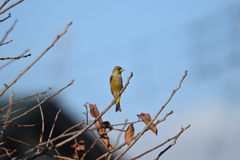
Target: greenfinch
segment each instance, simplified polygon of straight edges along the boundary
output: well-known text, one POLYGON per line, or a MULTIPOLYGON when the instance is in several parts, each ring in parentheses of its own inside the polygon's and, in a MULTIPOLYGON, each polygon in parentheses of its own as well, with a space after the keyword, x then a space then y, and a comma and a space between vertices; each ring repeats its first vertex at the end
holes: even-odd
MULTIPOLYGON (((121 74, 124 70, 123 68, 119 66, 115 66, 114 70, 113 68, 112 74, 110 78, 110 87, 112 95, 115 97, 120 91, 123 87, 122 77, 121 74)), ((120 95, 117 99, 116 104, 116 112, 119 111, 121 112, 120 101, 120 95)))

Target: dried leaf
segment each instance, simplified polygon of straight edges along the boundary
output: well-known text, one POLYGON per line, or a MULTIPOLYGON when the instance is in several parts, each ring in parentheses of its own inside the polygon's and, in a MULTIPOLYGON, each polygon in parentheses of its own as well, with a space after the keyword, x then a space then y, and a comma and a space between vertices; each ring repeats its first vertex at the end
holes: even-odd
MULTIPOLYGON (((87 102, 88 106, 89 104, 90 111, 90 115, 94 118, 96 118, 100 115, 98 110, 96 104, 91 104, 87 102)), ((102 118, 99 118, 98 121, 102 126, 102 118)))
MULTIPOLYGON (((71 145, 72 148, 76 148, 74 149, 78 151, 77 152, 78 154, 82 153, 83 155, 87 153, 86 152, 84 142, 83 140, 80 140, 79 143, 71 145)), ((73 157, 77 156, 76 155, 75 152, 72 156, 73 157)))
POLYGON ((109 150, 114 148, 110 145, 110 140, 107 134, 106 130, 107 129, 98 123, 95 123, 95 126, 100 129, 97 129, 99 135, 106 146, 106 148, 109 150))
POLYGON ((133 124, 130 124, 126 131, 125 132, 125 141, 128 146, 131 142, 134 136, 134 129, 133 124))
POLYGON ((103 124, 104 129, 105 128, 109 128, 109 130, 112 130, 113 128, 110 123, 109 121, 104 121, 103 124))
MULTIPOLYGON (((142 119, 145 124, 148 125, 151 120, 151 116, 149 114, 145 113, 140 113, 142 114, 138 115, 137 116, 142 119)), ((149 127, 157 136, 157 130, 156 125, 152 123, 149 127)))

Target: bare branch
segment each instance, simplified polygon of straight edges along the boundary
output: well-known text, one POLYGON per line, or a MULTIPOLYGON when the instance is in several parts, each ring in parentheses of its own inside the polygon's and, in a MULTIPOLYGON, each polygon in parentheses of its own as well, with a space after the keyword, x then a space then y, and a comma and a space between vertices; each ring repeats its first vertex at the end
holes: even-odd
POLYGON ((29 66, 22 71, 20 73, 14 80, 3 89, 0 93, 0 97, 5 93, 7 89, 15 83, 23 74, 27 71, 41 58, 49 49, 53 47, 53 46, 60 37, 67 32, 68 27, 73 23, 71 22, 68 24, 67 25, 61 34, 58 35, 48 48, 43 51, 29 66))
MULTIPOLYGON (((40 135, 39 144, 43 141, 42 140, 44 132, 44 118, 42 109, 39 99, 39 95, 37 92, 37 96, 38 106, 41 114, 42 122, 42 131, 40 135)), ((39 151, 40 150, 37 150, 37 154, 39 151)))
POLYGON ((88 115, 89 111, 88 110, 87 104, 88 103, 84 104, 84 106, 86 109, 86 113, 82 113, 86 115, 86 116, 87 126, 89 122, 88 121, 88 115))
POLYGON ((13 41, 14 40, 10 40, 10 41, 3 43, 0 44, 0 46, 7 44, 13 41))
MULTIPOLYGON (((22 102, 26 100, 37 96, 37 93, 36 95, 33 95, 22 99, 14 102, 10 104, 9 104, 0 110, 0 114, 2 112, 9 107, 18 103, 22 102)), ((50 88, 47 89, 47 90, 39 94, 38 93, 39 96, 45 94, 50 90, 52 89, 50 88)))
MULTIPOLYGON (((16 120, 26 115, 30 112, 37 108, 39 106, 37 105, 33 107, 27 111, 16 117, 12 119, 5 123, 6 124, 11 123, 16 120)), ((46 101, 57 95, 63 90, 70 86, 71 85, 72 85, 74 80, 72 80, 68 85, 61 89, 59 91, 52 95, 48 97, 46 97, 43 101, 42 100, 40 104, 42 104, 46 101)))
MULTIPOLYGON (((126 143, 125 141, 124 143, 119 146, 118 147, 113 149, 106 153, 96 159, 96 160, 100 160, 104 157, 105 157, 114 152, 120 149, 127 144, 126 143)), ((171 112, 167 114, 160 120, 161 122, 166 120, 166 116, 167 118, 171 113, 171 112)), ((139 132, 136 136, 135 135, 133 139, 136 139, 134 138, 138 137, 139 134, 141 134, 139 132)), ((149 128, 145 131, 145 132, 149 130, 149 128)))
POLYGON ((0 60, 4 60, 13 59, 17 60, 15 59, 25 58, 29 56, 31 56, 31 54, 27 54, 29 55, 23 55, 16 57, 12 57, 0 58, 0 60))
POLYGON ((43 148, 38 146, 34 146, 20 140, 15 139, 1 133, 0 134, 7 138, 11 140, 25 145, 38 149, 43 149, 43 148))
MULTIPOLYGON (((22 108, 9 113, 9 114, 10 115, 20 111, 26 109, 26 107, 24 108, 22 108)), ((4 115, 0 117, 0 119, 3 118, 5 118, 7 116, 9 115, 7 115, 4 115)))
POLYGON ((3 38, 0 42, 1 45, 3 42, 4 42, 8 35, 13 29, 17 22, 17 21, 16 19, 10 29, 6 32, 4 37, 3 38))
MULTIPOLYGON (((15 6, 24 1, 25 0, 19 0, 19 1, 13 4, 7 8, 0 12, 0 15, 4 13, 8 10, 15 6)), ((4 3, 5 3, 5 2, 4 1, 4 3)))
POLYGON ((59 143, 54 146, 51 146, 47 148, 47 150, 51 150, 55 148, 57 148, 63 145, 77 137, 87 130, 94 124, 97 122, 100 117, 104 114, 115 104, 118 97, 119 96, 121 95, 124 90, 125 90, 129 83, 129 82, 133 75, 132 71, 130 75, 130 76, 127 80, 126 84, 125 85, 113 100, 109 106, 96 118, 93 122, 88 125, 83 129, 77 132, 76 134, 69 138, 59 143))
POLYGON ((5 0, 3 4, 0 6, 0 11, 7 3, 11 0, 5 0))
POLYGON ((127 122, 128 120, 129 119, 125 120, 125 124, 122 128, 119 134, 115 144, 113 148, 116 148, 119 142, 119 140, 123 131, 125 130, 123 129, 127 126, 127 122))
MULTIPOLYGON (((4 68, 5 67, 14 61, 16 60, 14 59, 12 60, 1 66, 0 65, 0 69, 4 68)), ((25 50, 21 55, 18 56, 21 56, 27 53, 28 51, 29 53, 29 49, 25 50)))
POLYGON ((11 17, 11 13, 9 13, 9 15, 5 18, 1 20, 0 21, 1 22, 2 22, 11 17))
MULTIPOLYGON (((10 112, 11 114, 12 106, 10 106, 7 111, 6 115, 3 119, 2 121, 5 122, 7 122, 9 118, 10 112)), ((13 90, 9 98, 9 104, 11 104, 13 100, 13 98, 15 95, 14 91, 13 90)), ((0 131, 1 134, 4 134, 4 132, 6 128, 6 126, 2 126, 4 127, 0 127, 3 129, 0 131)), ((0 139, 2 139, 2 135, 0 137, 0 139)))
POLYGON ((9 157, 17 151, 15 148, 11 153, 10 151, 10 153, 5 150, 6 152, 6 154, 0 155, 0 159, 1 158, 8 156, 9 156, 9 157))
MULTIPOLYGON (((115 144, 113 147, 114 148, 116 148, 119 142, 119 140, 124 130, 127 125, 128 120, 129 119, 125 120, 125 124, 122 128, 119 134, 115 144)), ((112 154, 109 154, 107 158, 109 160, 111 159, 112 154)))
POLYGON ((174 138, 173 136, 174 141, 165 149, 161 152, 160 153, 154 160, 158 160, 160 157, 162 155, 169 149, 174 145, 175 145, 177 140, 182 133, 187 129, 191 126, 190 125, 185 128, 181 128, 181 130, 174 138))
POLYGON ((59 114, 61 112, 61 108, 57 113, 55 117, 55 119, 51 130, 49 135, 48 142, 47 142, 46 146, 47 148, 50 141, 54 128, 59 114))
POLYGON ((55 158, 57 158, 63 160, 76 160, 69 157, 65 157, 57 155, 54 155, 47 153, 44 155, 49 156, 55 158))
MULTIPOLYGON (((160 147, 164 145, 170 141, 174 139, 174 140, 178 140, 177 139, 184 131, 190 127, 190 125, 188 126, 187 127, 183 129, 182 127, 181 130, 178 134, 171 138, 166 140, 166 141, 159 145, 143 153, 138 156, 131 159, 132 160, 134 160, 140 158, 145 155, 151 152, 160 147)), ((160 152, 162 153, 158 158, 164 153, 160 152)))
POLYGON ((178 89, 181 87, 181 84, 187 75, 187 71, 185 71, 185 75, 184 75, 176 89, 175 88, 169 98, 162 107, 157 113, 154 117, 149 123, 150 124, 146 125, 139 135, 134 140, 122 153, 118 155, 115 159, 116 160, 120 159, 129 149, 133 146, 144 133, 153 122, 158 116, 169 102, 178 89))

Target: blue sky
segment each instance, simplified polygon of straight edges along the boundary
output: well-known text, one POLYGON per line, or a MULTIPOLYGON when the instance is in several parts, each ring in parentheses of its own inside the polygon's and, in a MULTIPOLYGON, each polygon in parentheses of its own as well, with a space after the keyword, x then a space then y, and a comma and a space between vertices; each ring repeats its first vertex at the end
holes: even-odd
MULTIPOLYGON (((3 95, 6 99, 13 89, 16 94, 16 99, 43 91, 50 87, 54 89, 49 93, 53 93, 75 79, 74 85, 67 89, 55 98, 62 107, 63 111, 67 112, 77 119, 84 110, 83 104, 87 102, 97 104, 101 112, 109 104, 113 98, 110 92, 109 80, 113 67, 119 64, 126 70, 122 73, 124 84, 131 71, 134 75, 121 100, 122 113, 115 113, 114 107, 102 118, 114 124, 125 120, 134 121, 138 119, 136 115, 142 113, 148 113, 153 117, 158 110, 165 102, 184 74, 185 69, 189 73, 182 85, 159 119, 172 109, 174 113, 167 121, 159 125, 159 135, 154 138, 152 133, 147 133, 128 154, 130 158, 136 156, 148 148, 154 147, 166 139, 171 137, 179 131, 181 126, 193 125, 179 139, 177 144, 165 154, 163 159, 193 159, 197 160, 224 159, 239 159, 240 155, 237 151, 237 145, 239 140, 240 126, 235 124, 239 121, 239 61, 239 33, 229 31, 236 31, 240 21, 235 16, 238 12, 234 12, 240 5, 239 0, 229 0, 165 1, 91 1, 55 1, 25 1, 11 10, 12 17, 1 24, 1 30, 0 37, 2 37, 16 19, 19 19, 14 29, 9 35, 7 40, 13 39, 12 43, 0 47, 1 57, 11 57, 19 55, 25 50, 30 48, 31 57, 19 60, 1 70, 1 83, 9 83, 13 78, 50 45, 57 35, 63 31, 67 23, 73 21, 66 34, 26 73, 3 95), (149 142, 149 135, 152 139, 149 142)), ((163 148, 147 155, 148 159, 153 159, 163 148)), ((145 124, 136 124, 137 134, 145 124)), ((111 140, 117 138, 113 133, 111 140)))

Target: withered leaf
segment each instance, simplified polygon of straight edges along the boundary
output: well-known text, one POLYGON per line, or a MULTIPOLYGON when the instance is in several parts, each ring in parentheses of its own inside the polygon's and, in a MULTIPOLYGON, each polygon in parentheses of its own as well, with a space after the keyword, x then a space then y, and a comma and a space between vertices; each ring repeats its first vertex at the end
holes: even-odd
MULTIPOLYGON (((148 125, 151 120, 151 116, 149 114, 145 113, 142 113, 138 115, 137 116, 142 119, 145 124, 148 125)), ((149 127, 157 136, 157 130, 156 125, 152 123, 149 127)))
POLYGON ((131 142, 134 136, 134 129, 133 124, 130 124, 126 131, 125 132, 125 141, 128 146, 131 142))
POLYGON ((110 140, 107 134, 106 130, 107 129, 98 123, 95 123, 95 125, 98 129, 97 130, 100 137, 106 146, 106 147, 108 150, 113 149, 113 148, 110 143, 110 140))
MULTIPOLYGON (((76 144, 71 145, 72 148, 76 148, 74 149, 79 153, 77 154, 82 153, 83 155, 86 154, 86 152, 84 142, 85 141, 81 140, 76 144)), ((71 155, 74 156, 75 156, 75 154, 71 155)))
MULTIPOLYGON (((90 111, 90 115, 94 118, 96 118, 100 115, 98 110, 96 104, 91 104, 87 102, 88 106, 89 104, 90 111)), ((98 121, 102 126, 102 119, 101 116, 98 120, 98 121)))
POLYGON ((103 124, 104 129, 105 128, 109 128, 109 130, 112 130, 113 128, 110 123, 109 121, 104 121, 103 124))

